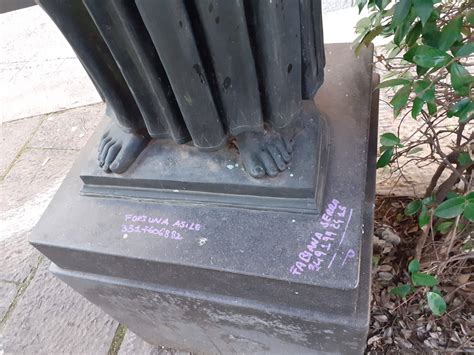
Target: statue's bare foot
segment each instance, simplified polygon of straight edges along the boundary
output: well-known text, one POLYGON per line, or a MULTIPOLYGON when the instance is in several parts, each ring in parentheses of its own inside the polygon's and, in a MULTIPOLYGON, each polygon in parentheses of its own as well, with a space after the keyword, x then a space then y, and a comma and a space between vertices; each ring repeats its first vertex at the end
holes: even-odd
POLYGON ((291 158, 291 144, 280 136, 277 132, 244 132, 236 137, 238 148, 246 171, 252 176, 256 178, 261 178, 267 175, 271 177, 277 176, 279 171, 284 171, 291 158))
POLYGON ((114 123, 109 127, 101 138, 98 150, 98 158, 99 164, 103 169, 106 172, 122 173, 126 171, 146 146, 150 139, 148 135, 124 132, 121 128, 114 123))

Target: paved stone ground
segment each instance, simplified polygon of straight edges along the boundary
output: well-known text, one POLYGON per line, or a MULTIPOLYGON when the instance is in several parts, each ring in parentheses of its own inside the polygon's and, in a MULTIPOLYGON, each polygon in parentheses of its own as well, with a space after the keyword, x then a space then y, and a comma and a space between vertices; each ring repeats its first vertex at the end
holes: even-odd
POLYGON ((0 122, 38 115, 100 102, 100 97, 73 51, 59 31, 46 14, 38 6, 34 6, 0 15, 0 122))

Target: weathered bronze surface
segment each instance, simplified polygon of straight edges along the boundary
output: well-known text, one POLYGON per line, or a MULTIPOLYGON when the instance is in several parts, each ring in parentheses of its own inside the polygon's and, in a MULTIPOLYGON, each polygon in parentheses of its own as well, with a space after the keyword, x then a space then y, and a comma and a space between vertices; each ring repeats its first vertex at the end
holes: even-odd
POLYGON ((237 147, 246 172, 256 178, 277 176, 279 172, 286 170, 291 159, 294 133, 290 127, 295 118, 301 115, 303 101, 312 99, 323 81, 324 55, 320 0, 280 1, 217 0, 210 1, 156 0, 70 0, 38 0, 57 25, 72 46, 107 104, 107 113, 112 119, 99 144, 98 161, 105 172, 124 173, 152 140, 172 139, 177 144, 191 143, 201 151, 219 150, 233 143, 237 147))

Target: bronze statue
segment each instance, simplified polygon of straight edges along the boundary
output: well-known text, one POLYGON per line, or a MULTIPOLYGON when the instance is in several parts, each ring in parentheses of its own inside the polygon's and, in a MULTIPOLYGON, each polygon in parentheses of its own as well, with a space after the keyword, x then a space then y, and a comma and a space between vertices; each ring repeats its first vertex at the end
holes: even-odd
POLYGON ((246 171, 253 177, 274 176, 285 169, 291 158, 291 136, 285 131, 295 116, 299 114, 303 99, 312 99, 323 81, 324 55, 320 0, 76 0, 38 0, 60 29, 74 49, 107 105, 107 114, 113 119, 99 144, 98 162, 106 172, 122 173, 130 166, 151 140, 170 138, 179 145, 191 140, 196 148, 205 151, 218 150, 230 142, 236 143, 246 171))

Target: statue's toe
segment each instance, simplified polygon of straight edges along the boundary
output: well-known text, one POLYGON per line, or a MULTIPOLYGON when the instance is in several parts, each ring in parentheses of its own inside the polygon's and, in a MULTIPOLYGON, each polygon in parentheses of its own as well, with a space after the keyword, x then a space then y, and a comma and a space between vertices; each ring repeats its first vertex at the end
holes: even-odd
POLYGON ((293 139, 289 139, 285 137, 283 137, 283 139, 284 147, 289 154, 291 154, 293 151, 293 139))
POLYGON ((264 167, 259 164, 258 163, 255 167, 254 171, 255 173, 254 177, 259 178, 261 178, 265 176, 265 171, 264 167))
POLYGON ((100 142, 98 148, 98 152, 102 152, 101 151, 106 142, 110 141, 111 137, 109 135, 110 130, 106 130, 102 136, 100 140, 100 142))
POLYGON ((121 144, 119 143, 114 143, 108 150, 105 160, 104 159, 103 170, 106 172, 110 172, 110 166, 113 162, 121 149, 121 144))
POLYGON ((121 171, 120 167, 120 163, 118 161, 114 161, 109 167, 109 170, 114 173, 120 173, 121 171))
POLYGON ((278 150, 282 157, 285 162, 285 163, 289 163, 291 159, 291 152, 292 148, 291 147, 291 143, 283 143, 287 141, 288 140, 278 139, 273 143, 278 150))
POLYGON ((148 134, 142 134, 125 131, 114 122, 111 122, 108 128, 101 138, 99 145, 98 162, 105 172, 123 173, 128 169, 139 155, 145 148, 151 138, 148 134))
POLYGON ((262 162, 265 168, 266 174, 271 177, 273 177, 277 176, 278 172, 278 170, 277 166, 275 162, 271 156, 267 151, 261 151, 259 155, 262 162))
POLYGON ((114 140, 110 140, 105 144, 99 154, 99 165, 102 167, 104 165, 107 154, 111 146, 113 146, 115 142, 114 140))
POLYGON ((290 152, 281 136, 278 134, 270 132, 245 132, 236 136, 237 145, 246 170, 252 177, 261 178, 267 175, 271 177, 276 177, 280 171, 286 170, 287 164, 291 158, 290 152))
POLYGON ((109 167, 110 170, 115 173, 122 173, 126 171, 132 164, 137 158, 146 146, 148 142, 148 138, 143 136, 137 135, 130 135, 125 138, 121 144, 120 149, 116 155, 109 167))
POLYGON ((286 163, 280 151, 275 145, 271 144, 267 146, 268 151, 272 157, 279 171, 284 171, 286 168, 286 163))
POLYGON ((261 178, 265 176, 265 170, 262 164, 258 158, 256 156, 252 155, 244 155, 243 157, 242 155, 243 164, 245 169, 252 177, 257 178, 261 178))
POLYGON ((98 156, 99 158, 101 154, 103 149, 107 143, 111 141, 112 139, 111 137, 107 136, 104 135, 101 139, 101 140, 98 147, 98 156))
POLYGON ((116 157, 109 167, 109 168, 111 172, 119 174, 125 172, 133 162, 135 158, 131 156, 129 151, 124 148, 120 149, 116 157))

